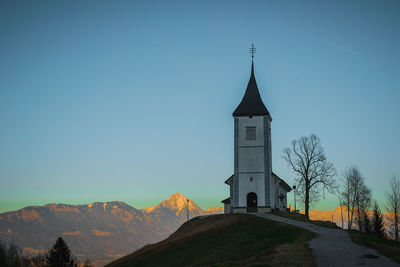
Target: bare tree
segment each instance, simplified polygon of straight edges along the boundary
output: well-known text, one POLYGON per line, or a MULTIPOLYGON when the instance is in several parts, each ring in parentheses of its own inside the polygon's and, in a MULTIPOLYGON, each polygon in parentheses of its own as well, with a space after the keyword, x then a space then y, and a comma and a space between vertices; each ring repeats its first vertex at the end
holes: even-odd
POLYGON ((371 205, 372 201, 372 195, 370 189, 365 185, 363 179, 361 185, 359 188, 359 190, 356 195, 357 219, 359 231, 369 232, 371 231, 371 227, 369 209, 371 205))
POLYGON ((361 174, 357 167, 350 167, 343 173, 344 181, 343 189, 341 193, 343 200, 343 202, 347 209, 347 222, 348 229, 352 229, 353 225, 354 213, 359 203, 361 191, 363 190, 364 186, 364 179, 361 174))
POLYGON ((339 201, 339 205, 341 214, 340 216, 341 220, 341 228, 344 229, 344 224, 343 209, 343 205, 345 204, 343 200, 343 196, 341 190, 341 189, 338 185, 334 191, 334 194, 338 197, 339 201))
POLYGON ((343 210, 343 202, 342 197, 339 192, 338 196, 339 200, 339 204, 341 213, 341 225, 342 229, 344 229, 344 225, 343 210))
POLYGON ((390 181, 390 191, 386 193, 387 203, 387 209, 389 213, 389 222, 391 230, 393 233, 396 241, 399 241, 399 235, 400 213, 400 179, 395 175, 394 174, 392 178, 390 181))
POLYGON ((297 192, 304 202, 305 210, 305 214, 308 219, 309 216, 309 211, 310 203, 318 200, 320 196, 321 188, 323 193, 327 190, 331 193, 336 188, 335 177, 336 172, 332 163, 328 162, 323 151, 320 140, 316 135, 313 134, 308 137, 302 137, 297 140, 293 140, 291 148, 285 148, 283 151, 283 158, 297 175, 296 182, 298 186, 297 192))
POLYGON ((352 224, 352 220, 350 220, 350 211, 353 210, 353 204, 352 199, 353 201, 352 180, 352 176, 349 168, 348 171, 347 169, 343 175, 344 177, 343 192, 342 190, 341 194, 343 201, 343 205, 345 205, 347 210, 347 228, 351 230, 352 224))

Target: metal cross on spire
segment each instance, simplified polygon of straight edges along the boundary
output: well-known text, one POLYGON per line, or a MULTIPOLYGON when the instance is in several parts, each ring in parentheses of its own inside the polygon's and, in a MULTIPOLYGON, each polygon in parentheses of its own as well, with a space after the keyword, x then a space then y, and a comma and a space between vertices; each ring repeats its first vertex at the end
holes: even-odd
POLYGON ((252 43, 250 48, 249 51, 253 60, 254 57, 255 52, 256 54, 256 48, 255 48, 253 43, 252 43))

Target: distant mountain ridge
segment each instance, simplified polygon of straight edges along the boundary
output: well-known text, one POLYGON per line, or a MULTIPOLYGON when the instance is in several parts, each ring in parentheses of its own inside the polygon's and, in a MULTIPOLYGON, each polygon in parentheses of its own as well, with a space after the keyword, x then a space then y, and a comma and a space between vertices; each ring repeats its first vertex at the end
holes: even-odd
MULTIPOLYGON (((13 241, 27 253, 35 254, 49 249, 58 236, 62 236, 67 242, 74 254, 83 262, 87 257, 98 265, 106 263, 130 253, 148 244, 157 242, 166 238, 178 228, 186 220, 188 207, 190 218, 210 214, 223 213, 223 207, 218 207, 202 210, 196 203, 179 193, 175 193, 165 200, 154 206, 143 209, 137 209, 121 201, 101 202, 96 202, 86 205, 50 204, 42 206, 31 206, 15 211, 0 214, 0 241, 9 242, 13 241)), ((342 213, 344 228, 347 228, 347 207, 339 207, 328 211, 310 210, 310 219, 315 220, 332 221, 342 228, 342 213)), ((385 218, 389 215, 385 213, 385 218)))
MULTIPOLYGON (((348 228, 347 210, 347 206, 337 206, 335 209, 326 211, 320 211, 315 209, 310 211, 309 212, 310 219, 313 220, 330 221, 335 223, 339 227, 346 229, 348 228)), ((387 221, 393 216, 388 212, 382 212, 385 230, 387 234, 393 238, 393 234, 390 230, 389 222, 387 221)), ((356 210, 354 210, 353 221, 353 228, 358 229, 358 226, 356 220, 356 210)), ((368 210, 369 216, 372 216, 373 212, 372 210, 368 210)))
MULTIPOLYGON (((147 244, 162 240, 177 229, 186 219, 186 206, 188 198, 176 192, 168 199, 153 207, 141 210, 135 208, 121 201, 104 202, 96 202, 86 205, 49 204, 42 206, 31 206, 15 211, 0 214, 0 241, 9 242, 13 241, 27 253, 35 253, 48 250, 58 236, 62 236, 67 242, 74 254, 82 261, 88 258, 99 264, 103 264, 133 251, 147 244)), ((213 209, 209 211, 205 211, 189 199, 189 209, 190 217, 214 213, 218 213, 220 209, 213 209)))

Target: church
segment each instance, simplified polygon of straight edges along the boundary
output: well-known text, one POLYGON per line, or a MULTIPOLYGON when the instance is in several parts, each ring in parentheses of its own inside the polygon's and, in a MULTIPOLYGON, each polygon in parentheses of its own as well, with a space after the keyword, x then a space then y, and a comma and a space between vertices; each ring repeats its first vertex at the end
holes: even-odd
POLYGON ((272 170, 271 139, 271 126, 272 118, 261 98, 255 78, 253 56, 254 58, 254 46, 249 50, 252 54, 251 75, 245 93, 242 100, 233 113, 234 123, 234 174, 224 182, 230 187, 230 197, 222 201, 224 204, 224 213, 266 213, 275 210, 280 210, 285 211, 287 207, 287 193, 291 191, 291 187, 282 179, 277 176, 272 170))

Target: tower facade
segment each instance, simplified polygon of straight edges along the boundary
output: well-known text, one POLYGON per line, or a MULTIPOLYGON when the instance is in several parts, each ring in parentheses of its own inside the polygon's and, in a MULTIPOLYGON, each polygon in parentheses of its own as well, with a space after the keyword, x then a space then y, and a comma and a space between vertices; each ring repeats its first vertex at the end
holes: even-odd
POLYGON ((252 61, 250 78, 243 99, 233 113, 234 123, 234 173, 230 182, 231 187, 230 198, 230 208, 232 213, 255 212, 263 213, 271 211, 274 201, 276 197, 273 188, 271 146, 271 123, 272 119, 269 112, 262 101, 254 75, 254 63, 252 61))

